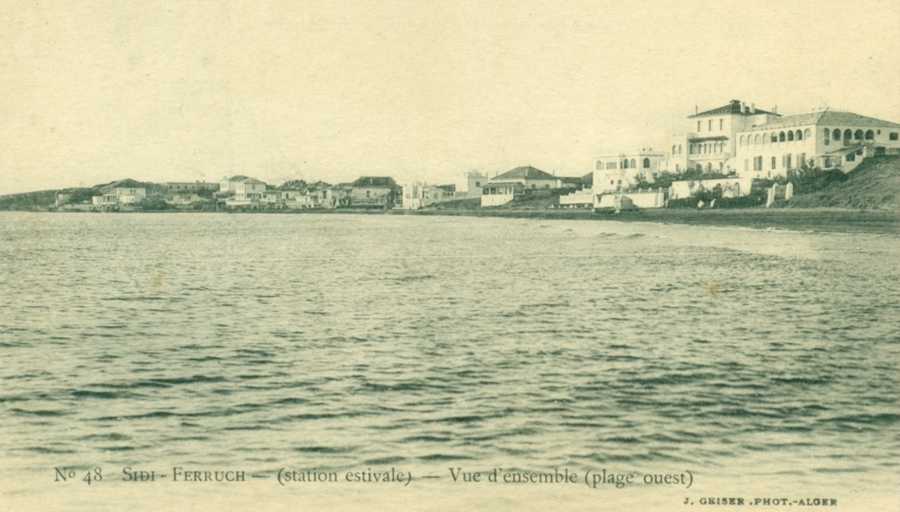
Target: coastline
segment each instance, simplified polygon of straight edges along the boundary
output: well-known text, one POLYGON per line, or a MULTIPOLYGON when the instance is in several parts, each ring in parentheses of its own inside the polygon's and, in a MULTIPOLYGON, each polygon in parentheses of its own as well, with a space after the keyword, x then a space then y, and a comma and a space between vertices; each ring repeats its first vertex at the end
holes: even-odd
MULTIPOLYGON (((411 210, 352 209, 264 210, 242 211, 203 211, 181 210, 111 212, 103 213, 149 213, 172 214, 190 213, 209 214, 302 214, 377 215, 514 218, 520 219, 608 221, 629 222, 645 222, 662 224, 731 227, 743 227, 757 229, 773 229, 843 233, 900 234, 900 210, 862 210, 831 208, 717 209, 713 210, 677 209, 648 209, 631 212, 611 213, 595 213, 589 209, 519 209, 497 208, 493 209, 433 209, 411 210)), ((80 214, 86 212, 37 211, 31 212, 80 214)), ((30 211, 26 210, 6 210, 11 211, 30 211)))
POLYGON ((757 229, 781 229, 797 231, 812 231, 850 233, 899 234, 900 230, 900 212, 892 210, 861 210, 816 208, 806 209, 787 208, 767 209, 756 208, 752 209, 725 209, 705 210, 683 209, 646 209, 633 212, 609 213, 595 213, 587 209, 520 210, 508 209, 464 210, 426 210, 403 212, 392 211, 390 214, 491 217, 537 219, 588 220, 600 221, 641 222, 688 225, 732 227, 745 227, 757 229))

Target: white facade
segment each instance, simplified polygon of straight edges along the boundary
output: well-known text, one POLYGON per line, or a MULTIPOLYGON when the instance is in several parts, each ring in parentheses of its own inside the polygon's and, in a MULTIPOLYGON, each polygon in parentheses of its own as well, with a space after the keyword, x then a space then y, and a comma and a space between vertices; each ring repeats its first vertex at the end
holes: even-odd
POLYGON ((112 190, 119 205, 132 205, 142 202, 146 197, 146 189, 139 187, 117 187, 112 190))
POLYGON ((592 189, 581 189, 583 190, 578 190, 566 195, 561 195, 559 198, 559 205, 562 207, 572 207, 589 206, 593 205, 594 199, 594 194, 592 189))
POLYGON ((471 171, 466 173, 466 184, 467 186, 465 196, 471 198, 480 197, 482 193, 482 188, 490 179, 489 175, 476 171, 471 171))
POLYGON ((482 189, 482 194, 480 203, 481 207, 490 207, 503 205, 513 201, 515 197, 522 194, 524 190, 524 186, 519 183, 499 183, 495 184, 489 184, 482 189))
POLYGON ((267 189, 267 185, 262 181, 244 176, 235 176, 223 179, 220 183, 219 194, 231 196, 226 199, 226 206, 231 207, 252 207, 257 206, 266 200, 265 196, 267 189))
POLYGON ((413 210, 424 208, 431 205, 455 199, 454 193, 446 187, 429 185, 419 182, 402 185, 402 195, 400 208, 413 210))
POLYGON ((701 170, 707 172, 729 173, 736 170, 731 165, 736 149, 736 134, 753 125, 762 124, 779 117, 779 114, 759 109, 754 104, 732 99, 727 105, 688 116, 681 133, 673 135, 668 160, 664 167, 670 172, 682 172, 689 169, 701 170))
POLYGON ((852 170, 865 158, 873 155, 900 152, 900 124, 845 112, 824 110, 817 112, 788 116, 766 123, 750 127, 737 135, 737 151, 734 164, 740 175, 756 178, 770 178, 787 175, 789 171, 800 169, 803 164, 825 168, 839 168, 847 173, 852 170))
POLYGON ((665 192, 660 189, 655 191, 644 192, 612 193, 600 194, 595 196, 594 209, 616 209, 643 208, 661 208, 665 206, 666 199, 665 192))
POLYGON ((752 177, 740 177, 738 178, 730 178, 699 180, 683 180, 673 182, 669 189, 669 199, 678 199, 689 198, 701 191, 711 191, 719 187, 722 191, 722 197, 730 198, 746 196, 750 194, 752 186, 752 177))
POLYGON ((665 153, 648 150, 641 150, 640 152, 605 155, 597 158, 593 178, 593 194, 599 194, 623 190, 627 190, 637 184, 640 178, 650 182, 665 168, 666 158, 665 153))

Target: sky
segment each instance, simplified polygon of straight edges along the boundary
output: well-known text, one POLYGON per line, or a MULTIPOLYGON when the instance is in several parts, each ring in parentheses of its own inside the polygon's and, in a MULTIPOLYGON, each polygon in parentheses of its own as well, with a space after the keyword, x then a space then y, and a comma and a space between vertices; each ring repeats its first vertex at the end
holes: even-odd
POLYGON ((621 1, 283 1, 4 1, 0 14, 0 194, 101 183, 124 178, 152 181, 216 180, 232 174, 247 174, 275 184, 288 179, 348 181, 362 175, 389 175, 401 182, 459 183, 469 169, 495 174, 522 164, 562 175, 577 176, 590 172, 596 155, 667 146, 671 132, 684 131, 685 115, 738 99, 784 113, 801 113, 825 106, 900 122, 900 2, 892 1, 621 1))

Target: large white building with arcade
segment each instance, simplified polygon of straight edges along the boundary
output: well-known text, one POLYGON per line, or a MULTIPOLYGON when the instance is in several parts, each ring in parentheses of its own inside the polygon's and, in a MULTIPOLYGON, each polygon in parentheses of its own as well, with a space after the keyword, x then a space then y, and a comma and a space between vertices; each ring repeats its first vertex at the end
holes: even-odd
MULTIPOLYGON (((600 194, 628 190, 640 182, 652 182, 661 171, 677 174, 690 170, 716 175, 733 176, 749 183, 754 179, 768 179, 787 176, 790 171, 797 170, 803 166, 852 171, 867 157, 888 154, 900 154, 900 124, 854 113, 829 109, 794 115, 781 115, 776 108, 762 109, 754 104, 732 99, 727 104, 704 111, 697 110, 686 118, 681 129, 671 136, 671 145, 663 153, 645 149, 638 152, 603 155, 594 160, 593 193, 600 194)), ((740 195, 749 194, 749 186, 743 186, 740 195)))

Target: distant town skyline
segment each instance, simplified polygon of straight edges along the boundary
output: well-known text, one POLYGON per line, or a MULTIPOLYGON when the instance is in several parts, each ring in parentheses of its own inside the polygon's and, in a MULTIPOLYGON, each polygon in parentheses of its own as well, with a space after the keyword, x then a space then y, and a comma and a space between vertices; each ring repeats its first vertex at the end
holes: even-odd
POLYGON ((216 181, 231 174, 244 174, 274 183, 292 179, 350 181, 361 175, 386 175, 403 182, 460 183, 466 171, 477 170, 493 175, 524 164, 569 177, 589 173, 597 155, 650 147, 663 151, 687 115, 737 99, 786 114, 807 112, 824 106, 900 122, 898 4, 875 0, 858 2, 788 1, 773 5, 742 2, 685 2, 663 6, 602 2, 434 2, 390 1, 373 3, 265 2, 248 4, 79 2, 71 5, 12 1, 0 24, 0 73, 5 87, 0 102, 0 194, 101 183, 124 178, 152 181, 216 181))

